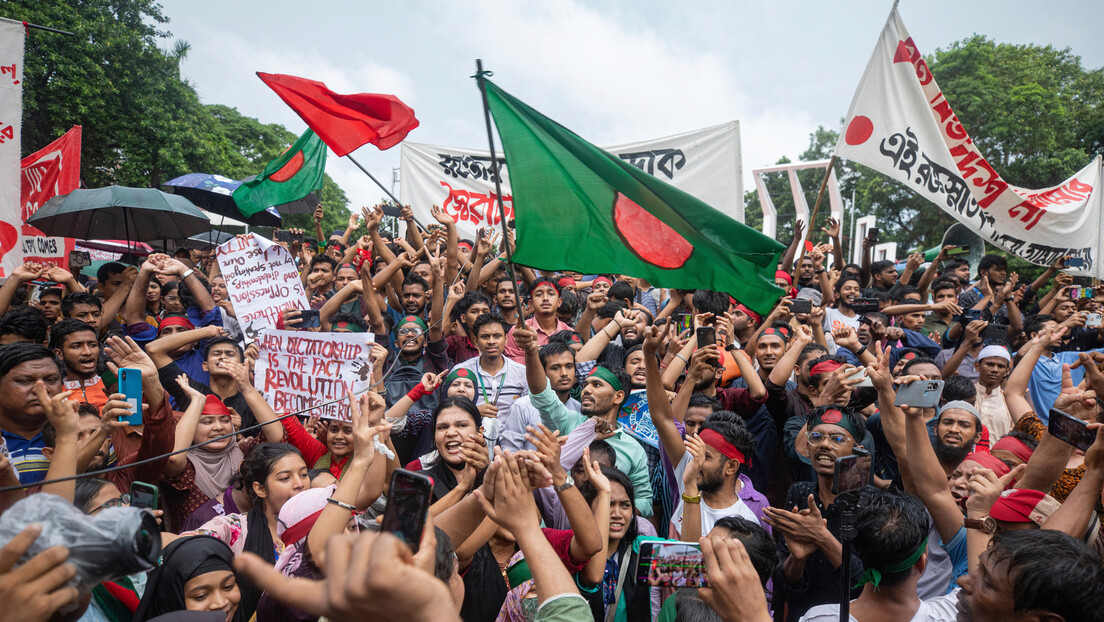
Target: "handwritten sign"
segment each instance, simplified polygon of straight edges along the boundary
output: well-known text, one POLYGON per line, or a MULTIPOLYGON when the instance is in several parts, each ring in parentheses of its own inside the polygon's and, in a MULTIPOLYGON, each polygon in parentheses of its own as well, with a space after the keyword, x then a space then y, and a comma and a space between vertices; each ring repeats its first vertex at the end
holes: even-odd
MULTIPOLYGON (((316 405, 345 397, 348 391, 360 392, 371 384, 372 370, 370 355, 374 335, 361 333, 320 333, 300 331, 267 330, 256 339, 260 349, 255 369, 255 386, 278 414, 299 411, 316 405)), ((311 415, 318 414, 323 418, 350 421, 349 406, 346 399, 303 414, 311 415)))
POLYGON ((309 305, 294 259, 286 249, 254 234, 248 236, 236 237, 217 247, 216 256, 221 272, 225 279, 229 297, 242 327, 247 342, 255 341, 262 332, 275 329, 284 308, 308 309, 309 305))
POLYGON ((21 22, 4 19, 0 19, 0 180, 4 180, 0 185, 0 277, 10 275, 12 271, 23 262, 23 251, 21 241, 20 183, 14 181, 20 179, 20 130, 22 114, 22 90, 25 28, 21 22))

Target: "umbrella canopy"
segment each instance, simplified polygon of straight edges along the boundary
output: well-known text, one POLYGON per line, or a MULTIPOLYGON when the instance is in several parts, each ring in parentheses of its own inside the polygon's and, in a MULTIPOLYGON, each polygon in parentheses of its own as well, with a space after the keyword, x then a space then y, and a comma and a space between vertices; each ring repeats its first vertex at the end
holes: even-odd
MULTIPOLYGON (((281 227, 281 211, 271 208, 248 217, 241 213, 232 197, 233 193, 243 182, 215 174, 189 173, 164 183, 163 187, 169 192, 187 198, 198 206, 216 215, 245 222, 249 226, 281 227)), ((302 212, 282 212, 286 213, 304 213, 302 212)))
POLYGON ((77 244, 82 247, 88 249, 98 250, 106 252, 124 254, 130 254, 138 256, 147 256, 155 251, 147 244, 140 242, 127 242, 123 240, 77 240, 77 244))
POLYGON ((206 250, 222 244, 234 237, 233 234, 214 230, 190 237, 180 243, 180 247, 189 249, 206 250))
POLYGON ((123 235, 127 240, 150 241, 165 239, 180 239, 210 230, 210 220, 186 198, 165 193, 156 189, 110 186, 91 190, 78 189, 68 194, 49 199, 27 222, 47 235, 86 239, 116 239, 123 235))

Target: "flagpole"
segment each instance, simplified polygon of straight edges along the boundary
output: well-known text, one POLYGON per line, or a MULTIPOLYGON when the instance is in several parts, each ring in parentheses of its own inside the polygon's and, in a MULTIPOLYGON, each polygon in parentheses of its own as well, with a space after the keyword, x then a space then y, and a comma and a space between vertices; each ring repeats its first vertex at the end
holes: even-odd
MULTIPOLYGON (((808 225, 808 235, 807 239, 811 238, 816 217, 830 176, 833 170, 833 167, 837 159, 837 155, 833 155, 829 161, 824 177, 822 180, 810 219, 808 225)), ((803 257, 805 253, 805 245, 802 243, 797 260, 797 265, 800 265, 800 261, 803 257)), ((787 266, 786 268, 793 268, 787 266)))
MULTIPOLYGON (((403 204, 399 200, 393 193, 380 182, 377 178, 355 159, 351 155, 347 153, 345 157, 353 163, 384 191, 387 195, 395 204, 401 208, 403 204)), ((412 220, 424 231, 429 231, 416 217, 412 220)))
MULTIPOLYGON (((477 58, 477 72, 475 76, 481 93, 492 168, 496 192, 496 200, 498 207, 503 238, 503 244, 506 250, 506 266, 509 277, 513 285, 517 303, 520 307, 522 301, 514 269, 512 257, 513 253, 509 240, 506 215, 503 201, 498 162, 496 155, 491 124, 491 119, 485 86, 485 76, 492 73, 483 71, 482 60, 477 58)), ((524 327, 522 314, 518 313, 517 323, 518 327, 524 327)))

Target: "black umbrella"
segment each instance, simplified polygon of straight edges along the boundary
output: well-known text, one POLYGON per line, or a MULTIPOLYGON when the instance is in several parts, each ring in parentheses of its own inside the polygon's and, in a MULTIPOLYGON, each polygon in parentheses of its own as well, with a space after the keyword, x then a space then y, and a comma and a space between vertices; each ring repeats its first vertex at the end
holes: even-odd
POLYGON ((215 230, 207 232, 190 237, 180 243, 179 247, 200 250, 207 250, 220 245, 234 238, 233 234, 215 230))
POLYGON ((250 176, 240 182, 223 176, 199 173, 189 173, 164 183, 166 191, 186 197, 197 205, 214 214, 241 221, 251 226, 281 227, 282 222, 281 215, 312 213, 321 202, 313 193, 303 199, 290 203, 269 208, 248 217, 240 212, 232 197, 233 192, 243 183, 256 177, 250 176))
POLYGON ((118 239, 123 235, 127 241, 153 241, 165 239, 181 239, 210 230, 211 224, 207 216, 185 198, 168 194, 152 188, 133 188, 118 186, 111 186, 103 188, 75 190, 68 194, 52 198, 26 221, 48 235, 84 239, 118 239))

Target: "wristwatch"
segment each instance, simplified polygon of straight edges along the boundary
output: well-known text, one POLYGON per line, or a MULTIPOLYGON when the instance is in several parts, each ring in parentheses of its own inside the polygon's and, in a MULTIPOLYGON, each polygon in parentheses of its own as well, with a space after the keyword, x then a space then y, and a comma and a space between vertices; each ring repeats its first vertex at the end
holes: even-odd
POLYGON ((992 534, 996 532, 997 528, 997 523, 991 516, 987 515, 978 519, 964 518, 963 527, 970 529, 977 529, 986 534, 992 534))
POLYGON ((734 342, 725 346, 725 350, 729 352, 732 352, 741 349, 738 343, 734 341, 734 342))
POLYGON ((560 493, 575 485, 575 483, 572 477, 569 473, 563 483, 555 487, 555 492, 560 493))
POLYGON ((825 268, 815 269, 815 274, 821 274, 826 272, 827 271, 825 268))

